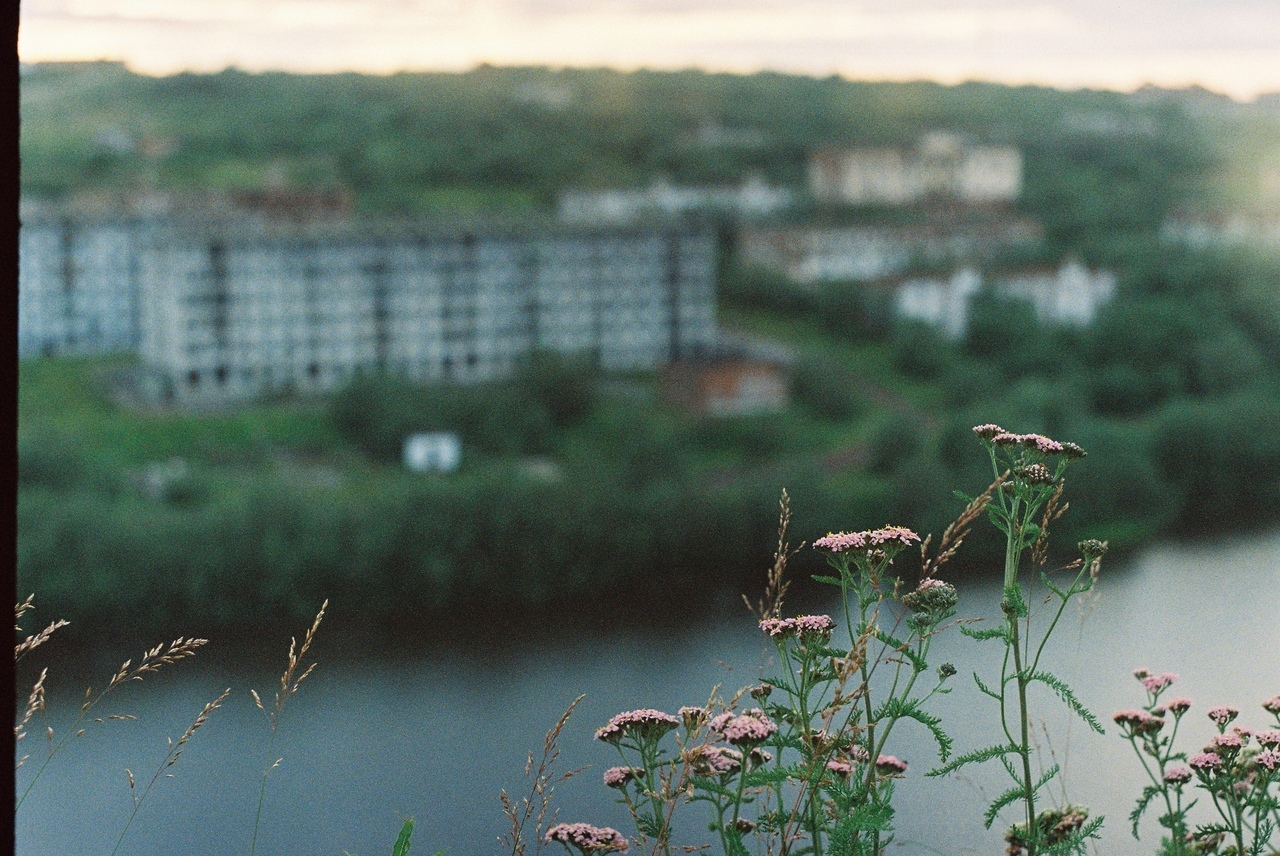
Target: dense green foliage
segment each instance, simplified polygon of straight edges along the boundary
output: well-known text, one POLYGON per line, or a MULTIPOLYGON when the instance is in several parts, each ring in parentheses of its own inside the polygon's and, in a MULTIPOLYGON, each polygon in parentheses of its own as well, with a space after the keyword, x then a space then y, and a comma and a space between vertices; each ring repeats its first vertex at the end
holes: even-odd
POLYGON ((1201 127, 1175 101, 1142 102, 1119 93, 986 84, 882 83, 768 73, 747 76, 709 73, 481 67, 465 73, 295 75, 238 71, 153 78, 130 73, 123 66, 104 64, 86 70, 36 66, 22 79, 23 190, 53 196, 84 189, 195 188, 252 189, 273 184, 312 189, 346 187, 365 211, 416 213, 484 209, 508 213, 546 208, 565 187, 636 186, 662 175, 678 183, 735 183, 752 174, 802 190, 810 153, 828 146, 914 144, 922 134, 939 129, 971 134, 976 140, 1020 146, 1025 154, 1025 212, 1044 222, 1051 243, 1064 247, 1152 228, 1194 189, 1214 160, 1201 127))
MULTIPOLYGON (((1092 455, 1072 471, 1072 492, 1089 502, 1066 522, 1063 544, 1087 535, 1130 547, 1161 533, 1210 533, 1274 524, 1280 504, 1280 271, 1273 258, 1178 248, 1155 236, 1162 221, 1206 194, 1226 128, 1169 100, 987 84, 867 83, 791 76, 481 67, 465 74, 302 75, 225 73, 149 78, 108 65, 30 68, 22 81, 24 191, 57 198, 86 190, 346 188, 366 213, 547 212, 561 188, 641 185, 660 175, 681 183, 736 182, 750 175, 802 189, 809 154, 819 146, 908 143, 937 128, 1023 148, 1026 190, 1019 207, 1046 227, 1037 261, 1074 253, 1121 273, 1120 293, 1088 330, 1041 327, 1026 305, 980 296, 963 341, 893 319, 888 295, 849 282, 808 289, 735 265, 727 230, 720 320, 796 348, 791 406, 781 414, 723 420, 702 419, 662 404, 657 377, 602 378, 541 356, 510 383, 462 388, 417 388, 391 378, 363 378, 330 402, 277 402, 217 413, 152 411, 115 404, 109 392, 127 362, 51 360, 22 365, 20 410, 19 583, 55 612, 84 623, 105 609, 127 611, 136 625, 255 620, 279 611, 304 620, 322 596, 374 623, 502 597, 550 609, 599 596, 618 606, 634 591, 705 594, 751 586, 768 562, 779 489, 791 490, 797 538, 809 539, 854 521, 940 532, 955 512, 950 490, 984 485, 987 475, 970 453, 970 426, 987 421, 1080 442, 1092 455), (463 469, 449 477, 406 474, 397 461, 405 432, 455 429, 464 438, 463 469)), ((913 217, 921 212, 838 212, 806 208, 808 218, 913 217)), ((998 556, 998 543, 970 542, 964 562, 998 556)))

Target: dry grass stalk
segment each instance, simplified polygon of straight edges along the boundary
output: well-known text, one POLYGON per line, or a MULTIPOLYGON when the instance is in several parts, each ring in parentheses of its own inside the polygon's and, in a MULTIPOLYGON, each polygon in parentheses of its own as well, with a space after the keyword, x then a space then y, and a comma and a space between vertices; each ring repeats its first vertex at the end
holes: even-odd
MULTIPOLYGON (((271 758, 278 729, 279 717, 289 698, 297 692, 301 683, 310 675, 316 666, 314 661, 295 679, 298 666, 309 650, 330 602, 326 598, 304 637, 302 645, 298 647, 296 637, 291 637, 286 669, 282 675, 273 710, 269 714, 272 729, 266 753, 267 758, 271 758)), ((250 850, 250 856, 256 853, 256 845, 267 779, 271 771, 278 767, 283 759, 278 758, 263 770, 250 850)), ((257 707, 266 712, 259 695, 251 689, 251 694, 257 707)))
POLYGON ((786 566, 789 558, 797 553, 804 547, 804 543, 792 551, 786 539, 791 515, 789 496, 785 489, 781 492, 778 537, 773 564, 767 573, 766 589, 764 595, 754 609, 747 597, 742 595, 748 609, 756 613, 761 620, 779 617, 785 595, 790 583, 785 578, 786 566))
POLYGON ((129 770, 125 770, 134 804, 134 808, 120 835, 112 852, 112 856, 117 852, 121 843, 143 802, 153 786, 162 776, 168 778, 173 776, 165 771, 175 764, 182 752, 182 748, 200 727, 204 725, 211 713, 219 707, 231 691, 228 687, 213 701, 206 704, 201 712, 176 743, 169 739, 169 748, 165 758, 150 781, 140 795, 136 793, 134 774, 129 770))
POLYGON ((1047 550, 1050 525, 1061 517, 1069 509, 1069 503, 1059 505, 1065 484, 1059 481, 1054 492, 1046 504, 1040 524, 1040 530, 1032 550, 1031 561, 1034 566, 1043 566, 1047 559, 1047 550))
MULTIPOLYGON (((546 733, 541 760, 528 795, 517 802, 512 800, 504 789, 500 794, 504 814, 511 823, 511 830, 499 838, 499 842, 514 856, 525 856, 529 843, 524 834, 524 827, 532 817, 535 823, 533 838, 535 855, 541 852, 545 830, 555 823, 559 810, 552 811, 548 820, 548 814, 555 785, 568 780, 586 768, 578 768, 553 779, 551 770, 560 753, 557 741, 574 710, 586 694, 574 699, 554 726, 546 733)), ((527 778, 533 770, 533 755, 530 751, 527 757, 525 772, 527 778)))
POLYGON ((44 684, 48 671, 45 667, 34 685, 22 718, 18 724, 14 726, 15 741, 22 740, 26 734, 25 729, 35 712, 45 710, 45 689, 44 684))
MULTIPOLYGON (((325 599, 312 624, 306 633, 301 647, 297 647, 296 637, 292 637, 288 656, 287 667, 281 678, 280 688, 275 697, 275 706, 271 716, 273 731, 277 726, 278 717, 290 697, 297 692, 300 685, 312 672, 316 666, 315 661, 306 667, 300 676, 294 679, 297 668, 311 646, 317 631, 326 612, 329 601, 325 599)), ((251 691, 259 708, 265 711, 256 692, 251 691)))
POLYGON ((52 634, 59 629, 69 625, 68 621, 60 619, 53 622, 39 633, 28 636, 27 639, 15 646, 15 662, 19 661, 24 655, 47 641, 52 634))
POLYGON ((21 632, 22 628, 17 623, 26 612, 33 609, 34 593, 21 603, 15 604, 15 632, 21 632))
MULTIPOLYGON (((144 653, 140 664, 131 669, 132 659, 124 661, 117 673, 112 677, 107 688, 101 695, 104 695, 117 685, 127 680, 143 680, 144 675, 157 672, 161 666, 174 664, 180 660, 194 655, 196 649, 206 644, 209 640, 198 638, 187 639, 181 636, 166 646, 161 644, 144 653)), ((86 700, 85 709, 91 704, 86 700)))
POLYGON ((1006 470, 978 496, 971 500, 963 511, 946 529, 938 546, 938 553, 930 560, 927 554, 932 537, 928 535, 921 545, 922 579, 929 579, 945 564, 952 558, 962 545, 972 526, 982 515, 996 492, 1009 479, 1010 473, 1006 470))

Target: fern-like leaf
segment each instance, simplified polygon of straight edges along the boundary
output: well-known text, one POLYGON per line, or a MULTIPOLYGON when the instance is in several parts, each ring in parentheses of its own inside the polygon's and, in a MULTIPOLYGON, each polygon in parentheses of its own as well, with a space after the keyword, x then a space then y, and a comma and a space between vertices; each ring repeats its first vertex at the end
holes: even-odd
POLYGON ((1050 673, 1042 671, 1037 671, 1030 676, 1029 681, 1038 681, 1047 685, 1083 720, 1095 731, 1100 735, 1105 734, 1104 728, 1096 718, 1075 696, 1073 692, 1065 682, 1050 673))
POLYGON ((1018 747, 1011 745, 1000 745, 988 747, 970 752, 953 759, 942 767, 931 770, 925 775, 932 777, 946 775, 970 764, 983 762, 1019 752, 1018 747))

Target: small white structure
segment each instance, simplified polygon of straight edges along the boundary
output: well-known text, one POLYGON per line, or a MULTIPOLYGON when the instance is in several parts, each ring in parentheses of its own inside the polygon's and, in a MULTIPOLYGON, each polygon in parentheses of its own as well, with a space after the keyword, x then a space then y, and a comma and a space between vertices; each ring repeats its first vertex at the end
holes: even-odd
POLYGON ((403 461, 406 468, 415 472, 431 472, 450 473, 456 471, 461 461, 461 442, 459 436, 451 432, 414 433, 405 438, 403 448, 403 461))
POLYGON ((1019 148, 969 145, 953 134, 934 132, 923 137, 914 149, 894 148, 868 148, 815 152, 809 163, 809 184, 815 199, 822 202, 859 205, 876 204, 897 206, 910 205, 932 197, 948 198, 971 204, 983 204, 1015 201, 1020 194, 1022 186, 1022 155, 1019 148))
POLYGON ((897 291, 896 308, 898 315, 922 321, 938 329, 949 339, 960 339, 964 334, 967 326, 969 301, 982 288, 982 275, 974 268, 963 268, 956 270, 947 280, 916 278, 903 281, 897 291))
MULTIPOLYGON (((1091 271, 1077 259, 1068 259, 1059 268, 1035 269, 994 273, 986 278, 989 287, 1001 298, 1030 302, 1040 323, 1082 327, 1092 323, 1100 308, 1114 297, 1117 279, 1113 273, 1103 270, 1091 271)), ((923 321, 936 328, 949 339, 959 339, 966 333, 971 299, 984 287, 984 276, 975 268, 959 268, 948 277, 903 279, 896 287, 895 308, 898 315, 923 321)))
POLYGON ((784 226, 743 229, 737 248, 743 262, 780 273, 795 283, 816 283, 842 280, 869 281, 903 273, 914 261, 979 263, 1007 248, 1035 245, 1041 238, 1041 229, 1035 222, 1023 217, 1005 217, 950 220, 896 226, 866 225, 839 227, 784 226))
POLYGON ((648 218, 671 218, 702 212, 727 212, 747 217, 763 217, 786 209, 794 202, 794 194, 789 190, 768 185, 757 176, 751 176, 738 187, 726 186, 680 187, 662 179, 655 180, 647 189, 569 190, 562 193, 558 201, 558 215, 561 222, 574 225, 624 225, 648 218))

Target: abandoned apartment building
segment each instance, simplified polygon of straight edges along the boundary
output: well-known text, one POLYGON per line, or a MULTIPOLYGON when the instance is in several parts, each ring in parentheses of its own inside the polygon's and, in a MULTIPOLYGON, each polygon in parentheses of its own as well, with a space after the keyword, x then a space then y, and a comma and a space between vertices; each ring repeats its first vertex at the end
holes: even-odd
POLYGON ((359 372, 391 371, 421 382, 473 382, 503 377, 533 349, 590 355, 606 370, 650 369, 706 352, 715 345, 715 242, 710 235, 689 230, 557 230, 553 232, 449 234, 333 226, 320 230, 266 230, 250 223, 183 220, 92 221, 53 218, 24 222, 20 243, 20 350, 23 356, 131 351, 139 355, 141 389, 154 401, 196 404, 242 401, 277 392, 321 393, 341 387, 359 372))

